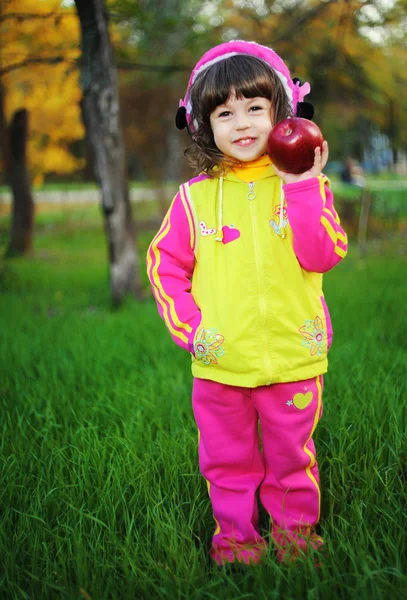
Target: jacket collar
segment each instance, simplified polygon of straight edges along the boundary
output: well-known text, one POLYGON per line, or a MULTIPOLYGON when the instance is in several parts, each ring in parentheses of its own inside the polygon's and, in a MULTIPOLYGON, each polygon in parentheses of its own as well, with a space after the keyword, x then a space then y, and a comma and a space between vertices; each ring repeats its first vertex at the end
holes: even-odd
POLYGON ((224 179, 230 181, 241 182, 243 181, 247 183, 260 180, 271 176, 275 177, 276 175, 270 159, 266 154, 257 159, 249 162, 230 170, 224 175, 224 179))

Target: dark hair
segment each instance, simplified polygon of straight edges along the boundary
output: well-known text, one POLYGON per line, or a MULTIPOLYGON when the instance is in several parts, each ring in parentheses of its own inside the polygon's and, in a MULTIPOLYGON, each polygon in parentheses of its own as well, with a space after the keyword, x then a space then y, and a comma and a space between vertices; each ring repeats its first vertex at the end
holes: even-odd
POLYGON ((243 98, 263 97, 270 100, 274 111, 274 122, 276 123, 292 114, 292 110, 287 94, 279 77, 269 65, 259 58, 249 55, 235 55, 214 64, 198 76, 191 88, 190 97, 192 106, 191 119, 194 124, 194 130, 192 134, 192 145, 184 152, 189 163, 198 173, 203 171, 211 175, 215 166, 222 173, 226 167, 236 164, 233 160, 228 158, 216 147, 210 123, 210 116, 216 107, 226 102, 233 90, 238 99, 243 98))

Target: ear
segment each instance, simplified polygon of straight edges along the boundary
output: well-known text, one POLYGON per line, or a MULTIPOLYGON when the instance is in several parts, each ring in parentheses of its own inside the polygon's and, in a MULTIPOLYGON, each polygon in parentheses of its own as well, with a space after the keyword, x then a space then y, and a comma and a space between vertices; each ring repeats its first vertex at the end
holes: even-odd
POLYGON ((296 115, 297 117, 304 118, 309 120, 313 120, 312 119, 314 115, 314 107, 311 103, 307 102, 300 102, 297 104, 296 115))
POLYGON ((177 129, 181 130, 187 128, 186 110, 185 106, 180 106, 178 109, 175 120, 175 122, 177 129))

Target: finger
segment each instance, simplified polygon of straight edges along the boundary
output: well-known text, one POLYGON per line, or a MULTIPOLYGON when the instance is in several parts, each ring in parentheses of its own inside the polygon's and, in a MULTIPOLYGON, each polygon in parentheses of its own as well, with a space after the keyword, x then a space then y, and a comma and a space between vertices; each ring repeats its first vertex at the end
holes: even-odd
POLYGON ((328 142, 326 141, 324 141, 322 146, 321 163, 321 169, 323 169, 326 165, 328 161, 329 151, 328 142))
POLYGON ((314 151, 314 163, 313 167, 316 169, 321 170, 322 157, 321 156, 321 151, 320 147, 316 147, 314 151))
POLYGON ((279 169, 273 164, 273 166, 275 173, 281 178, 285 178, 283 177, 287 175, 288 174, 283 171, 279 169))
POLYGON ((294 182, 297 178, 297 176, 285 172, 279 169, 273 165, 276 175, 282 179, 285 184, 294 182))

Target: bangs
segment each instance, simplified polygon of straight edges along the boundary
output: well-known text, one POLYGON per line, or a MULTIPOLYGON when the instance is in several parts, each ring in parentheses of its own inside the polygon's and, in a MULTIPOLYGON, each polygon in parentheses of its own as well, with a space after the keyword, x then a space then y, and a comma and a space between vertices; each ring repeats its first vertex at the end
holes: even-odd
POLYGON ((271 68, 259 58, 248 55, 236 55, 216 63, 198 77, 191 90, 192 107, 194 107, 194 96, 198 96, 200 105, 203 115, 210 115, 216 107, 225 103, 233 91, 238 99, 245 98, 264 97, 272 101, 276 85, 280 86, 281 82, 271 68))

